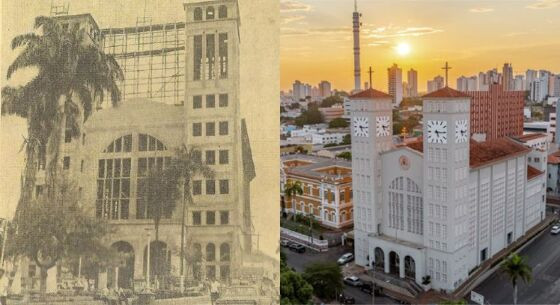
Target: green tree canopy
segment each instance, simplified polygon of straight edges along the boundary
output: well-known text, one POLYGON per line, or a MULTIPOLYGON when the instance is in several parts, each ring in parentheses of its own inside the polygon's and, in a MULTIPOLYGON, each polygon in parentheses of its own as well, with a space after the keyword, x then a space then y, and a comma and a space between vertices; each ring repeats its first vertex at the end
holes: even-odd
POLYGON ((315 124, 324 123, 324 118, 322 114, 318 109, 319 108, 315 105, 317 104, 312 104, 310 103, 307 110, 303 111, 301 115, 295 119, 296 126, 297 125, 301 127, 301 126, 311 124, 315 124))
POLYGON ((521 280, 527 283, 531 282, 532 278, 532 270, 526 261, 526 258, 514 253, 507 258, 502 264, 501 267, 502 272, 508 277, 512 284, 513 288, 513 304, 517 304, 517 296, 518 282, 521 280))
POLYGON ((313 287, 303 279, 301 275, 290 269, 287 265, 286 256, 284 252, 280 252, 280 256, 281 286, 280 285, 281 301, 281 305, 294 305, 305 304, 303 305, 311 304, 311 299, 313 292, 313 287))
POLYGON ((316 296, 327 301, 335 299, 338 292, 342 291, 343 287, 341 270, 339 265, 334 262, 318 262, 307 267, 304 272, 303 277, 312 286, 316 296))
POLYGON ((343 103, 343 99, 341 96, 335 95, 333 95, 323 99, 320 105, 320 107, 330 107, 336 104, 341 104, 343 103))
POLYGON ((336 155, 336 157, 345 159, 346 160, 351 161, 352 157, 352 153, 349 151, 345 151, 347 152, 343 152, 336 155))
POLYGON ((349 126, 348 122, 343 118, 335 118, 337 119, 333 119, 330 123, 329 121, 329 128, 345 128, 349 126))

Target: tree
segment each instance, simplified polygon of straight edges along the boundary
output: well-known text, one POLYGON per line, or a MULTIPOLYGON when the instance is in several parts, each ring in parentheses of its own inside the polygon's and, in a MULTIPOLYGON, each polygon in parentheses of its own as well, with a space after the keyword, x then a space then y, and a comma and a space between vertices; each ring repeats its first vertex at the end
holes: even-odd
POLYGON ((58 183, 62 195, 58 197, 58 201, 53 201, 46 195, 41 196, 26 205, 26 209, 22 211, 17 227, 10 235, 11 237, 8 241, 6 250, 9 256, 15 259, 19 257, 26 257, 34 261, 40 268, 40 290, 43 297, 45 296, 46 288, 47 270, 54 266, 63 259, 74 259, 81 257, 90 262, 96 262, 98 266, 107 266, 111 264, 116 264, 117 254, 112 248, 106 247, 102 241, 103 237, 111 232, 109 225, 103 219, 94 217, 84 209, 79 201, 79 196, 73 184, 65 180, 58 183))
POLYGON ((320 105, 322 107, 330 107, 336 104, 342 104, 343 102, 343 98, 337 95, 333 95, 323 99, 320 105))
POLYGON ((351 143, 351 136, 350 134, 346 134, 343 138, 343 140, 341 144, 344 145, 350 145, 351 143))
POLYGON ((348 122, 345 119, 341 118, 337 118, 329 122, 329 128, 345 128, 349 126, 348 122))
POLYGON ((295 119, 296 126, 297 125, 301 127, 301 126, 309 124, 317 124, 322 123, 324 122, 324 118, 322 114, 318 109, 318 108, 315 104, 309 103, 308 108, 307 110, 302 112, 302 114, 295 119))
POLYGON ((303 277, 306 281, 310 283, 317 297, 324 299, 328 301, 336 298, 337 292, 342 291, 343 287, 341 270, 339 264, 332 262, 318 262, 307 267, 304 272, 303 277))
POLYGON ((52 18, 40 16, 35 19, 34 30, 40 30, 40 34, 30 33, 17 36, 12 40, 12 49, 22 48, 21 52, 8 68, 7 75, 9 80, 16 71, 33 66, 38 70, 37 75, 22 88, 3 88, 3 92, 10 92, 9 98, 3 99, 3 113, 15 114, 28 120, 27 156, 24 186, 21 203, 29 202, 33 190, 34 174, 30 168, 37 159, 41 148, 49 158, 46 168, 46 191, 51 200, 58 201, 54 196, 60 196, 57 176, 62 171, 62 149, 66 132, 76 139, 81 135, 81 125, 90 115, 96 100, 103 100, 104 94, 108 91, 115 106, 120 99, 120 92, 117 86, 118 81, 123 80, 123 74, 114 58, 105 54, 91 39, 84 29, 77 24, 64 28, 52 18))
POLYGON ((349 151, 345 151, 347 152, 343 152, 336 155, 336 157, 344 159, 348 161, 351 161, 352 157, 352 153, 349 151))
POLYGON ((283 305, 310 304, 313 291, 313 287, 306 281, 305 281, 301 275, 290 269, 287 265, 285 252, 280 252, 280 270, 281 274, 280 289, 281 299, 280 303, 283 305))
POLYGON ((296 181, 288 180, 284 188, 284 196, 282 202, 282 212, 284 215, 285 211, 285 206, 284 197, 288 197, 289 200, 292 200, 294 195, 301 195, 303 194, 303 190, 302 185, 300 181, 296 181))
POLYGON ((517 304, 517 297, 518 281, 521 280, 526 283, 529 283, 532 279, 532 271, 531 267, 527 263, 525 257, 520 256, 516 253, 511 255, 502 263, 501 268, 502 272, 508 277, 512 284, 513 288, 513 304, 517 304))
POLYGON ((458 299, 460 300, 449 300, 441 302, 440 305, 466 305, 469 303, 463 299, 458 299))
MULTIPOLYGON (((212 178, 214 175, 214 171, 207 165, 202 163, 202 159, 199 151, 194 148, 188 149, 184 144, 176 150, 176 154, 171 163, 171 169, 174 173, 173 175, 178 183, 179 190, 185 190, 181 192, 182 212, 181 248, 180 257, 185 257, 184 245, 185 231, 186 205, 193 205, 192 190, 192 186, 193 178, 200 176, 207 178, 212 178)), ((184 276, 184 261, 182 258, 180 266, 180 274, 184 276)))

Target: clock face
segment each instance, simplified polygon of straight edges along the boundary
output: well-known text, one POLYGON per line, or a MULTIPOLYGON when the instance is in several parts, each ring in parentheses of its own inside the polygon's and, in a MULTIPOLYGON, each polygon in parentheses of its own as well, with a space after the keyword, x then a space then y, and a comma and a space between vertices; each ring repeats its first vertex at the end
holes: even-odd
POLYGON ((354 117, 353 120, 353 125, 354 135, 360 137, 368 137, 369 135, 369 125, 368 118, 366 117, 354 117))
POLYGON ((448 122, 444 121, 429 120, 428 122, 427 120, 427 137, 428 143, 445 144, 447 143, 447 123, 448 122))
POLYGON ((390 121, 388 116, 378 116, 380 117, 376 117, 376 134, 378 137, 383 136, 389 136, 391 127, 390 125, 390 121))
POLYGON ((459 120, 455 122, 455 142, 458 143, 463 143, 467 141, 468 139, 468 125, 467 120, 459 120))

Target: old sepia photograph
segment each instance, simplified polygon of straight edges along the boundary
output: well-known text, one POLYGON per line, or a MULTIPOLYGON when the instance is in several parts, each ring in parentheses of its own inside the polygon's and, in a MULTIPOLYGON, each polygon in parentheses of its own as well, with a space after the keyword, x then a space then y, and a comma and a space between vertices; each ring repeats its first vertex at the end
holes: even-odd
POLYGON ((3 166, 0 175, 0 265, 0 304, 9 304, 154 304, 279 304, 280 267, 279 218, 272 202, 277 202, 279 190, 279 72, 279 2, 275 0, 71 0, 2 0, 0 156, 3 166))

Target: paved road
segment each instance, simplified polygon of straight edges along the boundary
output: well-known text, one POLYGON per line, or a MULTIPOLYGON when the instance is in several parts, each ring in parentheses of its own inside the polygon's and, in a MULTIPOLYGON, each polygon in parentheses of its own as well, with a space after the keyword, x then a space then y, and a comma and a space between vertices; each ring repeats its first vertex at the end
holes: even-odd
MULTIPOLYGON (((307 249, 305 253, 300 254, 289 250, 286 248, 282 248, 282 250, 286 255, 288 266, 293 267, 298 272, 304 272, 305 267, 316 262, 335 262, 343 254, 349 252, 349 250, 341 247, 337 247, 328 249, 330 250, 326 252, 317 252, 307 249)), ((372 304, 371 299, 371 295, 365 293, 359 290, 358 288, 345 285, 344 293, 355 298, 357 304, 372 304)), ((396 304, 398 303, 389 298, 381 296, 375 296, 375 304, 396 304)))
MULTIPOLYGON (((528 285, 521 283, 518 289, 518 304, 560 304, 560 235, 551 235, 547 230, 523 250, 521 251, 521 255, 527 256, 529 264, 533 269, 533 281, 528 285)), ((491 276, 474 289, 475 292, 481 293, 490 304, 511 304, 513 301, 512 297, 513 289, 507 277, 498 271, 491 276)))

